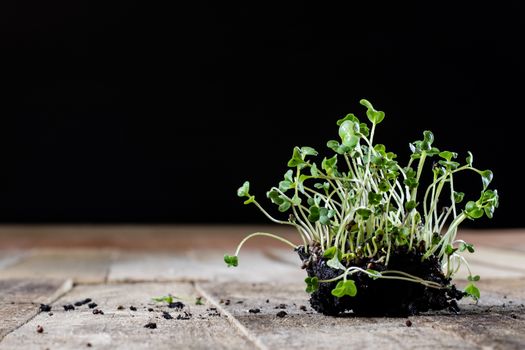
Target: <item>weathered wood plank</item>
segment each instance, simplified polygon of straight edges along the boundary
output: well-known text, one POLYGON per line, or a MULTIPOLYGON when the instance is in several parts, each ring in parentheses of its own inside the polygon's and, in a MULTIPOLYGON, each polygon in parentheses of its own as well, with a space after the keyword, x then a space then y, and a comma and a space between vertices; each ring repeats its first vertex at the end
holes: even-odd
POLYGON ((38 306, 30 304, 19 304, 0 302, 0 340, 9 333, 25 323, 30 319, 35 316, 38 312, 38 306))
POLYGON ((39 311, 40 302, 46 304, 52 302, 72 288, 72 281, 40 279, 32 280, 26 280, 15 279, 13 280, 0 280, 0 339, 35 316, 39 311))
POLYGON ((139 284, 87 285, 75 287, 72 292, 53 304, 53 316, 42 313, 20 328, 6 336, 0 344, 0 349, 77 349, 86 348, 88 343, 95 349, 174 349, 178 348, 189 349, 246 349, 254 347, 232 327, 226 318, 209 309, 209 305, 195 305, 196 292, 190 284, 180 283, 150 283, 139 284), (153 302, 150 298, 167 294, 179 296, 186 305, 181 312, 153 302), (102 310, 105 314, 94 314, 86 304, 70 311, 64 311, 62 305, 85 299, 90 298, 98 304, 97 309, 102 310), (176 320, 177 315, 185 315, 183 311, 191 313, 191 318, 187 320, 176 320), (150 322, 156 322, 157 329, 148 329, 143 326, 150 322), (169 312, 174 319, 166 319, 161 316, 163 311, 169 312), (37 325, 41 325, 45 331, 40 334, 36 332, 37 325), (137 310, 131 311, 129 306, 135 306, 137 310), (124 307, 119 311, 119 305, 124 307))
POLYGON ((7 303, 17 303, 15 304, 28 303, 36 304, 43 303, 47 303, 51 302, 72 288, 72 284, 71 280, 50 279, 45 278, 29 279, 0 279, 0 302, 7 303))
MULTIPOLYGON (((304 284, 272 284, 206 283, 199 283, 198 287, 219 305, 227 310, 245 327, 270 348, 304 349, 352 347, 363 349, 379 348, 383 349, 415 349, 458 348, 463 349, 496 348, 523 348, 525 344, 525 333, 524 310, 517 304, 494 310, 488 308, 488 304, 472 305, 469 301, 465 301, 462 306, 464 310, 460 316, 443 313, 410 317, 413 327, 406 327, 404 318, 328 317, 315 313, 308 307, 306 312, 300 309, 300 305, 308 305, 308 296, 304 291, 304 284), (283 318, 276 317, 280 304, 285 304, 287 315, 283 318), (230 299, 229 305, 220 304, 219 299, 230 299), (248 309, 259 308, 260 313, 250 314, 248 309), (485 326, 479 326, 478 322, 483 322, 485 326), (481 337, 478 332, 486 332, 481 337), (515 315, 517 320, 510 316, 515 315)), ((485 292, 490 305, 498 303, 502 300, 501 296, 485 292)))
POLYGON ((30 255, 14 264, 0 270, 0 279, 23 278, 45 278, 72 279, 76 282, 85 283, 100 283, 105 281, 110 265, 115 253, 111 251, 103 250, 69 249, 67 250, 35 250, 30 255))
POLYGON ((109 272, 108 281, 113 282, 140 281, 223 281, 230 280, 254 282, 259 282, 276 280, 285 281, 302 278, 303 272, 295 267, 270 259, 263 253, 259 251, 247 251, 239 257, 239 266, 235 268, 228 268, 223 261, 223 252, 203 250, 169 254, 161 253, 157 254, 135 253, 122 254, 112 265, 109 272))
POLYGON ((0 250, 0 269, 2 269, 14 264, 26 255, 27 253, 23 251, 11 250, 0 250))

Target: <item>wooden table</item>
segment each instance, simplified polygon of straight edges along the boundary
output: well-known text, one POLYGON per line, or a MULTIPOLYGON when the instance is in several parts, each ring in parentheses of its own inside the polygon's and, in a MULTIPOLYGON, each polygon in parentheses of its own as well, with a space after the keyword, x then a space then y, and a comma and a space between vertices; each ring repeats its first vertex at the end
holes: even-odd
MULTIPOLYGON (((280 227, 214 226, 6 226, 0 227, 0 349, 147 349, 195 348, 200 349, 287 349, 358 348, 404 349, 408 348, 511 349, 525 349, 525 230, 489 231, 461 231, 462 238, 475 244, 477 250, 470 260, 472 269, 483 277, 479 284, 483 296, 478 305, 468 301, 462 302, 460 316, 444 312, 411 317, 412 327, 407 327, 405 318, 327 317, 314 312, 308 305, 308 296, 304 291, 304 271, 300 269, 297 256, 277 242, 264 238, 250 242, 240 256, 240 266, 235 269, 227 269, 221 260, 224 252, 232 252, 237 242, 247 233, 262 230, 281 234, 296 240, 296 235, 280 227), (151 298, 171 294, 185 305, 181 310, 156 302, 151 298), (63 305, 72 304, 89 298, 98 305, 92 309, 86 304, 65 312, 63 305), (51 312, 39 312, 40 303, 52 305, 51 312), (156 323, 157 329, 145 328, 147 323, 156 323), (287 314, 283 317, 276 316, 279 310, 287 314), (104 314, 94 314, 93 309, 102 310, 104 314), (36 332, 38 325, 43 327, 43 333, 36 332), (196 303, 198 297, 202 298, 202 306, 196 303)), ((460 286, 466 285, 464 272, 456 282, 460 286)))

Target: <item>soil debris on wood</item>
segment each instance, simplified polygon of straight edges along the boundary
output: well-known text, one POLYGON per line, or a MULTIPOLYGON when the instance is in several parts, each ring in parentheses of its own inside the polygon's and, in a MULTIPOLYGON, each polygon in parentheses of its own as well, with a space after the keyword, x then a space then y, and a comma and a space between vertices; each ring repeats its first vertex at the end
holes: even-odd
POLYGON ((117 307, 117 310, 124 310, 125 309, 124 306, 120 305, 117 307))
POLYGON ((63 305, 64 310, 66 311, 75 310, 75 307, 71 304, 65 304, 67 305, 63 305))
POLYGON ((168 320, 170 319, 174 319, 173 318, 168 312, 164 311, 163 310, 162 317, 168 320))
POLYGON ((137 308, 134 306, 130 306, 130 310, 133 311, 137 311, 137 308))
POLYGON ((93 303, 89 303, 88 306, 91 310, 92 309, 98 306, 96 303, 92 302, 93 303))
POLYGON ((36 332, 39 333, 43 333, 44 330, 42 326, 41 325, 37 325, 36 332))
POLYGON ((178 315, 176 319, 179 320, 187 320, 191 319, 192 315, 191 313, 184 311, 184 315, 180 314, 178 315))
POLYGON ((405 324, 406 324, 407 327, 411 327, 412 325, 412 324, 411 320, 406 320, 405 324))
POLYGON ((302 305, 298 308, 303 311, 307 311, 307 307, 304 305, 302 305))
POLYGON ((286 309, 287 307, 287 305, 286 304, 282 304, 282 303, 274 307, 274 309, 286 309))
POLYGON ((287 314, 284 310, 279 311, 276 315, 276 316, 280 318, 284 318, 287 314))
POLYGON ((85 300, 75 302, 74 305, 78 307, 79 306, 81 306, 89 303, 93 300, 91 298, 88 298, 84 299, 85 300))
POLYGON ((88 342, 86 345, 88 347, 92 347, 92 344, 88 342))
POLYGON ((95 309, 91 312, 96 315, 97 314, 103 315, 104 313, 103 311, 98 309, 95 309))
POLYGON ((157 324, 154 322, 150 322, 148 323, 143 327, 151 329, 155 329, 157 328, 157 324))
POLYGON ((260 313, 261 310, 258 308, 251 308, 253 309, 249 309, 248 312, 251 313, 255 314, 260 313))
POLYGON ((52 307, 50 305, 46 304, 40 304, 40 307, 39 308, 40 312, 47 312, 51 311, 52 307))
POLYGON ((176 301, 178 302, 173 302, 168 304, 169 309, 170 308, 178 309, 182 309, 186 306, 181 302, 180 302, 176 301))

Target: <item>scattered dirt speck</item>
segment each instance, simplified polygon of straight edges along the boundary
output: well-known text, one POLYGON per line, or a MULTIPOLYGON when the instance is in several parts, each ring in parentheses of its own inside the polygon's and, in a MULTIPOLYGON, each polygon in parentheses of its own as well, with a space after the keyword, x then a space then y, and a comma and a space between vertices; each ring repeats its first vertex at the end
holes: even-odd
POLYGON ((174 303, 169 303, 168 306, 170 308, 181 309, 185 307, 185 305, 181 302, 172 302, 174 303))
POLYGON ((39 333, 43 333, 44 330, 42 326, 41 325, 37 325, 36 331, 39 333))
POLYGON ((180 314, 178 315, 176 319, 179 320, 189 320, 192 316, 192 314, 185 311, 184 310, 184 315, 180 314))
POLYGON ((279 304, 280 305, 273 307, 276 309, 286 309, 287 307, 287 305, 285 304, 281 304, 283 303, 279 304))
POLYGON ((163 310, 163 315, 162 313, 163 318, 168 319, 173 319, 173 317, 168 312, 164 311, 163 310))
POLYGON ((92 302, 93 303, 89 303, 88 306, 88 307, 92 309, 98 306, 96 303, 92 302))
POLYGON ((268 299, 267 298, 266 303, 269 303, 271 301, 268 299))
POLYGON ((124 310, 125 309, 124 306, 120 305, 117 307, 117 310, 124 310))
POLYGON ((150 322, 148 323, 143 327, 151 329, 155 329, 157 328, 157 324, 154 322, 150 322))
POLYGON ((303 311, 307 311, 307 307, 304 305, 302 305, 298 308, 303 311))
POLYGON ((226 299, 224 303, 226 305, 230 305, 231 302, 230 299, 226 299))
POLYGON ((49 316, 53 316, 53 312, 49 312, 48 314, 49 316))
POLYGON ((406 320, 405 324, 406 324, 407 327, 411 327, 412 325, 412 324, 411 320, 406 320))
POLYGON ((47 312, 51 311, 52 307, 50 305, 44 304, 40 304, 40 312, 47 312))
POLYGON ((241 304, 245 301, 240 300, 235 303, 240 304, 241 304))
POLYGON ((63 305, 64 310, 66 311, 75 310, 75 307, 71 304, 65 304, 67 305, 63 305))
POLYGON ((284 318, 287 314, 284 310, 279 311, 276 315, 276 316, 280 318, 284 318))
POLYGON ((137 311, 137 308, 134 306, 130 306, 130 310, 133 311, 137 311))
POLYGON ((86 345, 88 347, 92 347, 92 344, 88 342, 86 345))
POLYGON ((152 308, 148 308, 149 313, 150 312, 153 312, 155 310, 152 308))
POLYGON ((103 315, 104 313, 103 311, 98 309, 95 309, 91 312, 96 315, 97 314, 103 315))
POLYGON ((511 314, 510 317, 514 319, 517 319, 518 318, 516 314, 511 314))
POLYGON ((255 314, 260 313, 260 309, 258 308, 253 308, 248 310, 249 312, 250 313, 251 313, 255 314))

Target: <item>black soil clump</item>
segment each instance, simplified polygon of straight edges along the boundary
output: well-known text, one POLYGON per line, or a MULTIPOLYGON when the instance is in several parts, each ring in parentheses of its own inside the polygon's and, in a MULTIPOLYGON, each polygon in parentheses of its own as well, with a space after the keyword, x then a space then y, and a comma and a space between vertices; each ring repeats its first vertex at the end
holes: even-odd
POLYGON ((63 305, 64 310, 66 311, 75 310, 75 307, 71 304, 65 304, 67 305, 63 305))
POLYGON ((169 303, 168 306, 170 308, 178 309, 182 309, 186 306, 181 302, 171 302, 173 303, 169 303))
POLYGON ((52 307, 50 305, 46 304, 40 304, 39 310, 41 311, 39 312, 48 312, 52 310, 52 307))
POLYGON ((143 327, 151 329, 155 329, 157 328, 157 324, 153 322, 150 322, 148 323, 143 327))
POLYGON ((287 314, 284 310, 280 311, 275 315, 280 318, 284 318, 287 314))
POLYGON ((173 317, 168 312, 164 311, 163 310, 162 317, 168 320, 169 319, 173 319, 173 317))
MULTIPOLYGON (((409 252, 406 248, 401 247, 391 253, 388 268, 381 262, 377 262, 369 258, 361 259, 352 265, 365 269, 372 269, 380 272, 386 270, 395 270, 402 271, 429 281, 436 282, 447 287, 440 289, 426 287, 418 283, 407 281, 387 279, 373 279, 360 272, 348 276, 355 282, 357 289, 357 295, 353 297, 345 296, 339 298, 330 294, 338 282, 319 283, 319 289, 311 294, 310 303, 313 309, 326 315, 336 315, 351 311, 356 315, 371 316, 404 316, 413 315, 431 310, 439 310, 448 309, 455 312, 460 311, 456 300, 460 300, 465 294, 461 291, 457 290, 443 274, 439 260, 435 256, 422 260, 424 252, 413 250, 409 252)), ((297 250, 309 277, 316 277, 320 280, 332 279, 340 275, 342 272, 326 265, 327 259, 323 257, 320 247, 314 247, 305 252, 303 247, 299 247, 297 250)))

